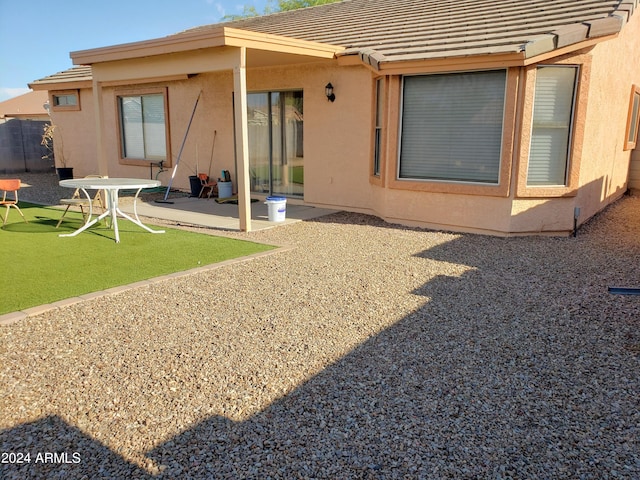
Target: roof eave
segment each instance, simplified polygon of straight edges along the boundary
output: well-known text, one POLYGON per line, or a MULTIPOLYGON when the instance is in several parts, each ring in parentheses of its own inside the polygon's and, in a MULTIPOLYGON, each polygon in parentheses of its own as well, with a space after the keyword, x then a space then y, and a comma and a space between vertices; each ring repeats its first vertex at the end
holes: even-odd
POLYGON ((265 34, 218 25, 204 31, 185 32, 157 39, 73 52, 70 55, 74 64, 79 65, 90 65, 96 63, 131 59, 182 52, 201 49, 227 46, 240 47, 276 52, 289 53, 324 58, 334 58, 336 53, 343 51, 343 47, 270 34, 265 34))
POLYGON ((394 60, 370 48, 362 49, 355 48, 342 50, 337 55, 342 65, 363 64, 377 73, 391 74, 415 72, 421 70, 425 72, 444 71, 460 68, 466 69, 499 68, 529 65, 591 47, 599 43, 615 38, 633 12, 633 7, 629 5, 629 10, 625 10, 621 13, 628 13, 627 17, 617 14, 607 17, 586 22, 563 26, 550 33, 538 36, 511 52, 490 53, 484 52, 480 54, 462 51, 456 52, 452 51, 450 55, 442 56, 436 58, 427 56, 421 59, 401 60, 394 60))
MULTIPOLYGON (((523 50, 527 59, 531 59, 542 55, 551 54, 555 56, 559 55, 558 50, 569 49, 576 50, 584 48, 588 46, 614 38, 620 31, 628 19, 616 14, 611 16, 580 23, 562 26, 548 34, 542 35, 530 41, 523 45, 523 50)), ((630 11, 629 16, 633 13, 630 11)))
POLYGON ((84 80, 80 81, 76 80, 46 80, 37 80, 28 84, 28 87, 35 91, 45 91, 59 89, 83 89, 92 87, 92 80, 84 80))

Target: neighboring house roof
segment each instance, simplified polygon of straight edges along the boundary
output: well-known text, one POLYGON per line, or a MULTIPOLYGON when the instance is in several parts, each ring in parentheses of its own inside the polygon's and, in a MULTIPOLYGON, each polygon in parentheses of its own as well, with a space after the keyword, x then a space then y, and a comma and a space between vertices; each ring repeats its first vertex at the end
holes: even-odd
POLYGON ((45 91, 33 91, 4 101, 0 103, 0 119, 11 118, 28 118, 39 117, 43 118, 48 117, 48 113, 44 106, 48 99, 48 93, 45 91))
MULTIPOLYGON (((347 49, 337 55, 358 54, 370 59, 370 63, 407 61, 502 53, 523 53, 526 58, 586 40, 617 33, 638 6, 638 0, 347 0, 337 3, 279 13, 263 17, 256 17, 230 22, 229 27, 343 46, 347 49)), ((193 30, 205 31, 213 26, 204 26, 193 30)))

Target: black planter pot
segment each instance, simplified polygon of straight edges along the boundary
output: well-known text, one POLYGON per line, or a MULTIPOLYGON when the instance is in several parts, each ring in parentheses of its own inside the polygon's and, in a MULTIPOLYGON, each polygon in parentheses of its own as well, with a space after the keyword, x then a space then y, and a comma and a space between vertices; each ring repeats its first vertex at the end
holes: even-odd
POLYGON ((59 180, 73 179, 73 168, 71 167, 62 167, 60 168, 56 168, 58 174, 59 180))
POLYGON ((190 197, 198 197, 200 193, 201 189, 201 182, 198 176, 189 176, 190 187, 191 193, 190 197))

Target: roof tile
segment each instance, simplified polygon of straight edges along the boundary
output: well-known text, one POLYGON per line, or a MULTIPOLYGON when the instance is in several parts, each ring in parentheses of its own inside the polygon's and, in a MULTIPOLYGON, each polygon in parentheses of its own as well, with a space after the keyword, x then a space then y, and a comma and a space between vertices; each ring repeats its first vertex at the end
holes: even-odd
POLYGON ((254 17, 231 22, 231 27, 339 45, 348 48, 342 55, 364 52, 366 57, 371 57, 371 50, 377 52, 377 61, 397 61, 408 57, 426 59, 447 56, 475 55, 479 52, 523 53, 528 57, 543 49, 550 48, 552 39, 545 37, 543 48, 540 37, 560 33, 562 37, 555 40, 551 50, 584 40, 581 24, 590 25, 588 38, 608 35, 619 31, 622 25, 616 14, 626 15, 639 5, 637 0, 573 0, 346 0, 337 3, 279 13, 263 17, 254 17))

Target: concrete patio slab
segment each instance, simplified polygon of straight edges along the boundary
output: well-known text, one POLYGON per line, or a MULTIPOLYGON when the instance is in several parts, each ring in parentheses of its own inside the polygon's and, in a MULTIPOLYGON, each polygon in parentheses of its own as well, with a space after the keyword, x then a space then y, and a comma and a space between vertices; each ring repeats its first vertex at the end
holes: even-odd
MULTIPOLYGON (((155 218, 199 226, 235 231, 239 231, 239 210, 238 205, 229 203, 218 203, 213 199, 203 199, 191 197, 181 197, 173 198, 169 197, 167 201, 173 203, 161 203, 157 201, 138 201, 137 208, 138 215, 146 217, 155 218)), ((259 200, 251 203, 252 219, 251 229, 254 231, 267 229, 280 225, 284 225, 315 218, 336 212, 333 210, 319 208, 287 202, 286 209, 286 217, 284 222, 270 222, 268 218, 268 208, 264 201, 259 200)), ((133 204, 126 204, 120 206, 125 213, 134 213, 133 204)))

